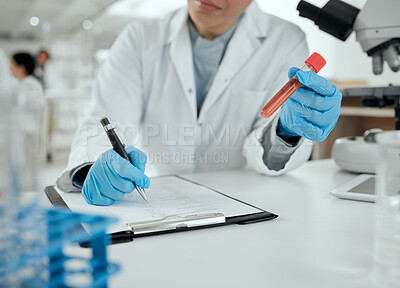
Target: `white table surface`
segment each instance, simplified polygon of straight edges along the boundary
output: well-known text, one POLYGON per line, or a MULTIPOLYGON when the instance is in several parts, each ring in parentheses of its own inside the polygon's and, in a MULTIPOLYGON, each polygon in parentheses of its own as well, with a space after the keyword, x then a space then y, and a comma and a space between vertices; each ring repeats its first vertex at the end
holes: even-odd
POLYGON ((286 175, 278 177, 270 177, 243 170, 236 170, 186 175, 185 177, 279 215, 277 219, 260 223, 241 226, 237 225, 135 239, 133 242, 109 246, 109 260, 120 263, 122 271, 111 278, 110 287, 230 287, 259 287, 298 288, 322 287, 326 288, 371 287, 368 279, 372 266, 374 204, 370 203, 336 199, 328 192, 356 176, 342 171, 330 160, 310 161, 300 168, 286 175))

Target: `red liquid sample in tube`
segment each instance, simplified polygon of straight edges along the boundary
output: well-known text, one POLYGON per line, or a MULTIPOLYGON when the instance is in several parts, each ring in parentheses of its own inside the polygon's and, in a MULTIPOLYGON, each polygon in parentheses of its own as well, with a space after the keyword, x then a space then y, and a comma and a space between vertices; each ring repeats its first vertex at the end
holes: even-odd
MULTIPOLYGON (((261 117, 267 118, 273 115, 283 104, 287 100, 293 95, 295 91, 302 86, 302 83, 298 80, 296 75, 295 75, 275 94, 261 110, 261 117)), ((318 73, 320 70, 326 63, 325 59, 317 53, 313 53, 305 62, 306 64, 299 70, 304 71, 313 71, 318 73)))

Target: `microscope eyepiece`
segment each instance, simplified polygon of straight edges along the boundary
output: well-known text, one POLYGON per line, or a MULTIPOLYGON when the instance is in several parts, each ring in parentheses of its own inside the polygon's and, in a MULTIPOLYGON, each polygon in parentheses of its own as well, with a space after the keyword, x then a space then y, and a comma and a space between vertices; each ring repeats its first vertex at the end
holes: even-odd
POLYGON ((298 3, 297 10, 300 12, 300 16, 307 18, 311 20, 322 30, 343 41, 345 41, 348 37, 351 34, 354 22, 360 10, 342 1, 338 0, 331 0, 327 2, 325 6, 321 8, 315 6, 303 0, 298 3))

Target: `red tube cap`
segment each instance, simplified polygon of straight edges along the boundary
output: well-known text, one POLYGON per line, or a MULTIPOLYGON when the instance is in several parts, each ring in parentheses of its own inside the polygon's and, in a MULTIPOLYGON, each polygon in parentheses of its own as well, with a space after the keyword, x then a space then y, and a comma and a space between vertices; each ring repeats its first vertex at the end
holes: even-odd
POLYGON ((306 64, 311 65, 317 74, 325 65, 326 63, 326 60, 319 54, 315 52, 305 61, 306 64))

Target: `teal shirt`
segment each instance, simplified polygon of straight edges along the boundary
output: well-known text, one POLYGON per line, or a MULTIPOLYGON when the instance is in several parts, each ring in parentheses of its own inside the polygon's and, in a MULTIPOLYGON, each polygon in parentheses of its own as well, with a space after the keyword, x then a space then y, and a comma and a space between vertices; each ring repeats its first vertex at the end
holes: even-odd
POLYGON ((195 81, 197 102, 197 111, 199 116, 202 105, 210 89, 214 78, 217 72, 219 66, 222 60, 229 42, 235 30, 240 19, 227 31, 223 34, 212 40, 204 39, 199 33, 195 27, 190 17, 188 20, 192 49, 195 81))

